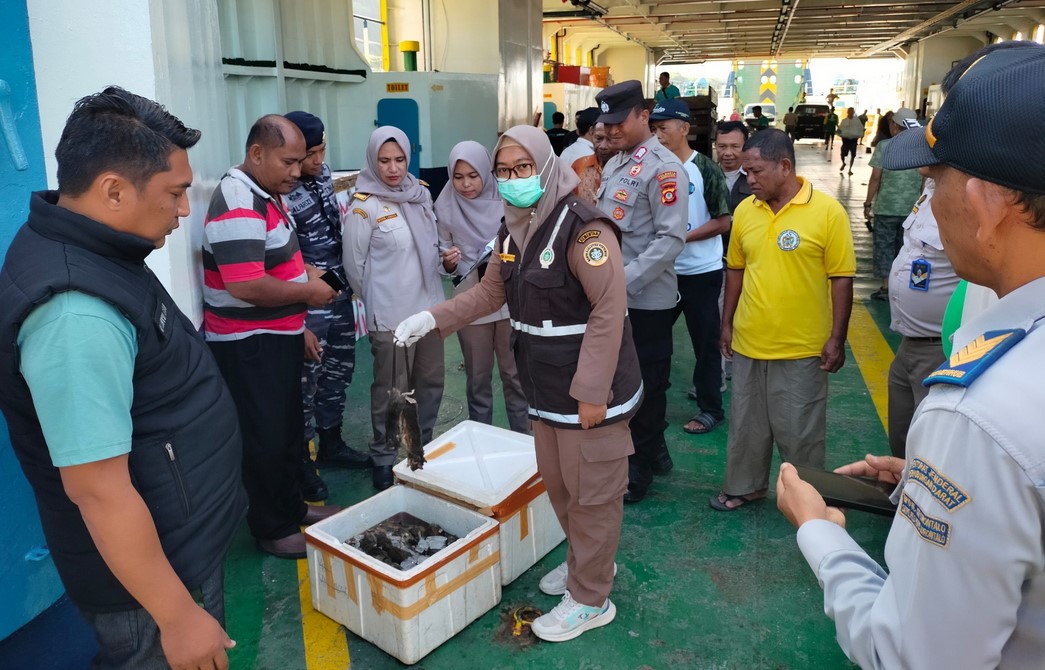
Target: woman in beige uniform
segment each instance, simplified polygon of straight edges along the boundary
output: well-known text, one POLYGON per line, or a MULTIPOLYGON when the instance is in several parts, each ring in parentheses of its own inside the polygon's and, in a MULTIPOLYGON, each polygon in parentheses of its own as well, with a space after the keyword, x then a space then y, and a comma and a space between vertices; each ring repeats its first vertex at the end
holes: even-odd
POLYGON ((613 620, 616 610, 608 596, 612 586, 628 478, 628 455, 634 452, 627 423, 642 398, 641 378, 626 313, 627 295, 617 229, 600 212, 572 193, 578 182, 576 175, 560 166, 543 131, 519 125, 506 132, 496 146, 494 171, 505 205, 505 217, 488 270, 479 285, 446 303, 408 318, 395 329, 396 344, 407 344, 437 328, 443 338, 507 301, 515 337, 514 350, 532 422, 538 467, 568 542, 567 561, 546 575, 539 584, 544 593, 564 596, 558 606, 532 623, 533 633, 547 641, 565 641, 613 620))
MULTIPOLYGON (((478 283, 488 267, 487 247, 499 231, 504 214, 504 203, 498 192, 489 151, 478 142, 468 140, 457 144, 450 152, 448 166, 450 181, 437 198, 435 205, 444 270, 454 275, 454 295, 462 293, 478 283)), ((488 424, 493 423, 493 401, 492 378, 495 354, 500 375, 509 425, 514 432, 529 433, 528 405, 519 382, 515 361, 510 345, 511 331, 507 307, 502 305, 499 309, 472 322, 457 332, 463 356, 467 380, 466 388, 469 419, 488 424)))
POLYGON ((383 126, 373 132, 368 143, 365 165, 358 176, 343 235, 343 262, 350 284, 359 291, 366 308, 370 342, 374 363, 371 390, 373 485, 380 490, 391 486, 396 449, 386 444, 385 433, 388 393, 394 384, 402 391, 413 390, 417 402, 422 444, 431 440, 443 392, 444 370, 442 339, 435 335, 420 339, 404 353, 393 346, 392 332, 399 321, 420 309, 426 309, 444 300, 435 216, 427 185, 408 172, 410 144, 404 132, 395 127, 383 126))

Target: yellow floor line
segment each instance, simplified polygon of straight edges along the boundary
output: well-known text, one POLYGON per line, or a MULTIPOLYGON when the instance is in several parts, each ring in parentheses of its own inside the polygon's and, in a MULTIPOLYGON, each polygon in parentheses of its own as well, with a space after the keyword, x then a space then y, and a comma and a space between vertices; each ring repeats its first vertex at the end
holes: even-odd
POLYGON ((848 336, 848 342, 877 412, 884 428, 888 431, 887 419, 888 415, 888 370, 895 353, 885 339, 867 308, 860 301, 854 301, 848 336))
POLYGON ((308 571, 307 560, 298 560, 297 563, 306 666, 307 670, 345 670, 351 667, 345 634, 339 624, 313 609, 308 571))

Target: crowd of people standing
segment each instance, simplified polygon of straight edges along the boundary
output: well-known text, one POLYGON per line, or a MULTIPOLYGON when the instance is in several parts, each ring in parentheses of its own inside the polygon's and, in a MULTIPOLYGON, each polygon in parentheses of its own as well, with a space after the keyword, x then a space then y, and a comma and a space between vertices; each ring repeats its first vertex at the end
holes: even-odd
MULTIPOLYGON (((374 129, 345 217, 334 200, 323 121, 305 111, 263 116, 250 127, 242 163, 230 168, 212 192, 203 233, 204 322, 201 337, 143 262, 188 213, 189 150, 201 136, 153 102, 113 86, 76 104, 58 146, 58 191, 32 194, 30 219, 13 242, 0 278, 3 381, 0 399, 15 450, 34 490, 59 574, 100 640, 99 662, 110 667, 227 667, 221 562, 243 516, 260 551, 282 558, 304 557, 302 528, 340 511, 336 505, 307 505, 328 495, 314 467, 371 468, 374 489, 391 487, 395 451, 384 434, 390 389, 413 389, 423 443, 433 438, 444 386, 444 338, 457 331, 465 362, 469 418, 491 423, 495 358, 511 429, 533 434, 538 468, 568 542, 566 561, 540 579, 539 589, 562 600, 531 625, 541 640, 564 642, 615 620, 612 592, 625 503, 638 503, 673 465, 665 437, 674 323, 684 314, 696 361, 690 380, 699 411, 682 429, 704 435, 727 420, 721 397, 725 361, 733 377, 724 484, 708 505, 728 513, 767 497, 773 446, 781 451, 778 506, 798 528, 801 550, 820 579, 845 652, 862 664, 950 657, 952 666, 979 654, 985 664, 1041 660, 1041 457, 1031 429, 1040 392, 1025 378, 1041 351, 1016 344, 1040 340, 1041 169, 1004 165, 976 148, 975 122, 987 107, 1009 143, 1020 119, 987 96, 1005 71, 1045 77, 1043 49, 1030 43, 965 60, 944 83, 949 96, 928 130, 901 107, 876 147, 865 209, 874 222, 875 264, 902 343, 889 377, 892 459, 871 458, 844 471, 899 482, 888 577, 845 535, 844 520, 791 467, 825 463, 828 376, 842 368, 856 271, 852 233, 844 207, 798 174, 794 146, 785 131, 722 123, 713 161, 688 148, 689 111, 666 84, 651 110, 636 80, 605 88, 581 115, 574 151, 560 158, 547 133, 530 126, 513 126, 492 147, 461 141, 447 157, 448 183, 434 203, 427 185, 409 172, 410 140, 394 126, 374 129), (367 454, 345 444, 344 396, 355 367, 353 293, 364 303, 372 364, 371 433, 367 454), (954 649, 898 643, 904 625, 932 634, 933 608, 956 582, 976 588, 983 611, 965 616, 954 649), (954 334, 958 355, 942 360, 942 304, 959 274, 993 289, 1002 301, 954 334), (930 611, 896 603, 900 591, 918 593, 930 611), (988 535, 989 543, 958 533, 961 525, 988 535), (913 387, 928 370, 928 393, 913 387), (452 277, 453 296, 446 300, 443 277, 452 277), (938 550, 951 546, 960 566, 938 550), (994 577, 977 585, 971 571, 994 577)), ((843 158, 855 150, 842 121, 843 158)))

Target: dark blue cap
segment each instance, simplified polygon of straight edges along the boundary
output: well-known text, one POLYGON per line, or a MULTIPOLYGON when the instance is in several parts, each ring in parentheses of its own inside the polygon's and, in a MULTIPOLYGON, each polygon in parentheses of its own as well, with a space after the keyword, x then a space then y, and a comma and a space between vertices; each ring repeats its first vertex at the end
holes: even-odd
POLYGON ((971 65, 950 90, 939 111, 926 127, 907 130, 891 139, 883 151, 882 166, 886 169, 908 169, 944 163, 971 176, 1034 195, 1045 193, 1045 161, 1041 160, 1041 133, 1036 131, 1045 115, 1045 99, 1041 85, 1045 80, 1045 46, 1027 48, 999 50, 985 55, 971 65))
POLYGON ((678 119, 690 123, 692 119, 688 105, 683 101, 679 99, 669 99, 667 100, 658 101, 650 116, 651 121, 674 119, 678 119))
POLYGON ((619 124, 627 117, 633 109, 645 103, 640 82, 636 80, 628 80, 604 89, 595 96, 601 113, 597 121, 606 124, 619 124))
POLYGON ((321 144, 325 143, 325 134, 323 122, 317 117, 307 112, 301 111, 293 111, 284 116, 297 126, 303 134, 307 149, 317 146, 321 144))

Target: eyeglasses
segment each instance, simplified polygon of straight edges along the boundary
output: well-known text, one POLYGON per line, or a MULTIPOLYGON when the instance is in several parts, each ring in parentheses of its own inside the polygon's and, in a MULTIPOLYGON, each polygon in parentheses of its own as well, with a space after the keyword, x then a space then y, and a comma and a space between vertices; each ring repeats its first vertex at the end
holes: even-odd
POLYGON ((516 178, 524 179, 533 176, 535 167, 534 163, 524 162, 511 167, 498 167, 493 170, 493 174, 497 180, 503 182, 508 181, 513 174, 516 178))

